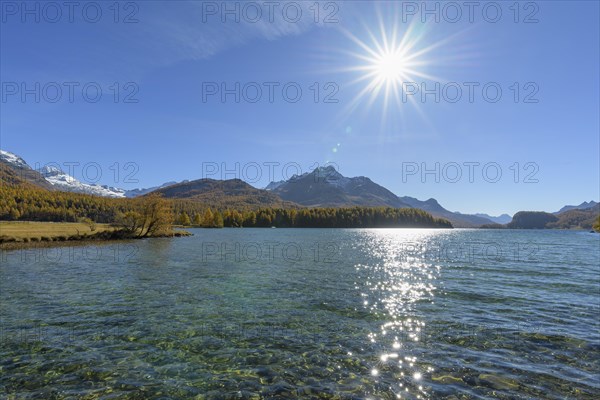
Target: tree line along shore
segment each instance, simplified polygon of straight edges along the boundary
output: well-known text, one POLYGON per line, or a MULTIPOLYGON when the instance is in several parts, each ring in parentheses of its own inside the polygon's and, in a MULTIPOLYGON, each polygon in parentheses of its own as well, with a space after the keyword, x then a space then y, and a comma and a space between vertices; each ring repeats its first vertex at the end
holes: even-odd
POLYGON ((82 194, 43 190, 19 186, 1 186, 0 191, 0 244, 11 243, 33 243, 81 240, 108 240, 158 237, 181 236, 190 234, 173 228, 178 226, 211 228, 234 227, 327 228, 364 228, 387 227, 432 228, 453 228, 448 220, 432 217, 429 213, 418 209, 378 207, 314 208, 259 208, 229 209, 209 208, 198 202, 169 199, 153 194, 131 199, 115 199, 82 194))

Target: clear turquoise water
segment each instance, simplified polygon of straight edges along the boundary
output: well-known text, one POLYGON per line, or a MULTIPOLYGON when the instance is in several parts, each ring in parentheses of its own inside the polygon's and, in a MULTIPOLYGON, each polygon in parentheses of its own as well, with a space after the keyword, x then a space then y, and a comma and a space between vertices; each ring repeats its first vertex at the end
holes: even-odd
POLYGON ((283 398, 557 398, 600 398, 600 234, 557 231, 407 230, 226 229, 222 230, 194 230, 194 237, 3 252, 0 270, 0 398, 283 398))

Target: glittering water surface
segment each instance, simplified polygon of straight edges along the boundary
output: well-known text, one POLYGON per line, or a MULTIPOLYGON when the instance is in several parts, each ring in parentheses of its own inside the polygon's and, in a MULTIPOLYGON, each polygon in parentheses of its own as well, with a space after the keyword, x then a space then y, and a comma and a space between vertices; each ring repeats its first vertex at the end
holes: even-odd
POLYGON ((600 299, 600 236, 581 232, 545 231, 429 230, 400 230, 226 229, 222 230, 194 230, 194 237, 4 252, 0 269, 0 397, 17 398, 407 398, 600 398, 600 299))

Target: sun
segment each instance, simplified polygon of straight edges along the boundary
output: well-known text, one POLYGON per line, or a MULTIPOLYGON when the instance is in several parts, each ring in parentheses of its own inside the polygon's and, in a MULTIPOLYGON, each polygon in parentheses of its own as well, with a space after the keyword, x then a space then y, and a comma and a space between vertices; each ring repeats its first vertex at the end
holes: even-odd
POLYGON ((378 37, 367 29, 367 37, 371 40, 363 41, 347 31, 347 35, 361 51, 350 53, 357 62, 357 65, 351 66, 349 70, 361 73, 354 83, 366 83, 353 103, 361 102, 365 97, 369 98, 369 105, 383 94, 384 113, 393 101, 401 103, 402 93, 407 83, 413 83, 419 79, 435 79, 426 73, 426 69, 431 63, 426 56, 435 46, 426 46, 422 26, 410 25, 401 33, 397 25, 390 28, 380 23, 378 37))
POLYGON ((406 76, 405 59, 398 49, 380 55, 374 61, 372 66, 374 78, 380 83, 388 85, 392 84, 401 83, 403 76, 406 76))
MULTIPOLYGON (((445 37, 441 40, 433 41, 427 36, 433 28, 428 24, 415 19, 410 23, 401 25, 397 21, 390 26, 386 26, 381 17, 374 32, 366 26, 360 40, 355 32, 344 31, 345 35, 354 43, 352 50, 348 49, 345 53, 350 56, 350 65, 343 69, 347 72, 352 72, 358 76, 349 85, 359 84, 360 86, 353 100, 349 103, 347 112, 352 113, 359 105, 367 107, 360 107, 368 110, 377 100, 378 108, 385 117, 389 108, 402 112, 406 103, 410 102, 418 109, 419 105, 415 96, 406 96, 407 88, 412 88, 424 81, 436 82, 441 79, 431 75, 429 71, 440 65, 436 60, 434 50, 448 42, 452 37, 445 37)), ((421 110, 416 110, 421 114, 421 110)))

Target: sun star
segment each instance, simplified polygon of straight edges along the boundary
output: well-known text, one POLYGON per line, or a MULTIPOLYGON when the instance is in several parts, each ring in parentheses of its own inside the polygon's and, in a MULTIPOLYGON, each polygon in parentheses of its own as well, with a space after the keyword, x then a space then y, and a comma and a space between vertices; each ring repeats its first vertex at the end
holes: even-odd
POLYGON ((347 52, 355 62, 343 70, 358 73, 358 77, 349 84, 362 84, 353 100, 349 103, 347 110, 351 114, 361 103, 367 111, 377 100, 381 100, 378 106, 382 115, 382 123, 386 118, 388 109, 393 106, 396 114, 403 113, 403 104, 408 101, 415 106, 416 110, 422 117, 426 118, 419 106, 415 96, 406 96, 407 88, 414 87, 424 81, 437 82, 441 80, 427 73, 431 66, 440 65, 432 56, 433 50, 438 48, 452 39, 454 35, 432 42, 427 36, 430 26, 417 20, 401 26, 397 21, 390 26, 385 25, 380 14, 376 34, 366 26, 362 40, 357 36, 356 32, 345 31, 346 36, 350 38, 357 49, 347 52))

